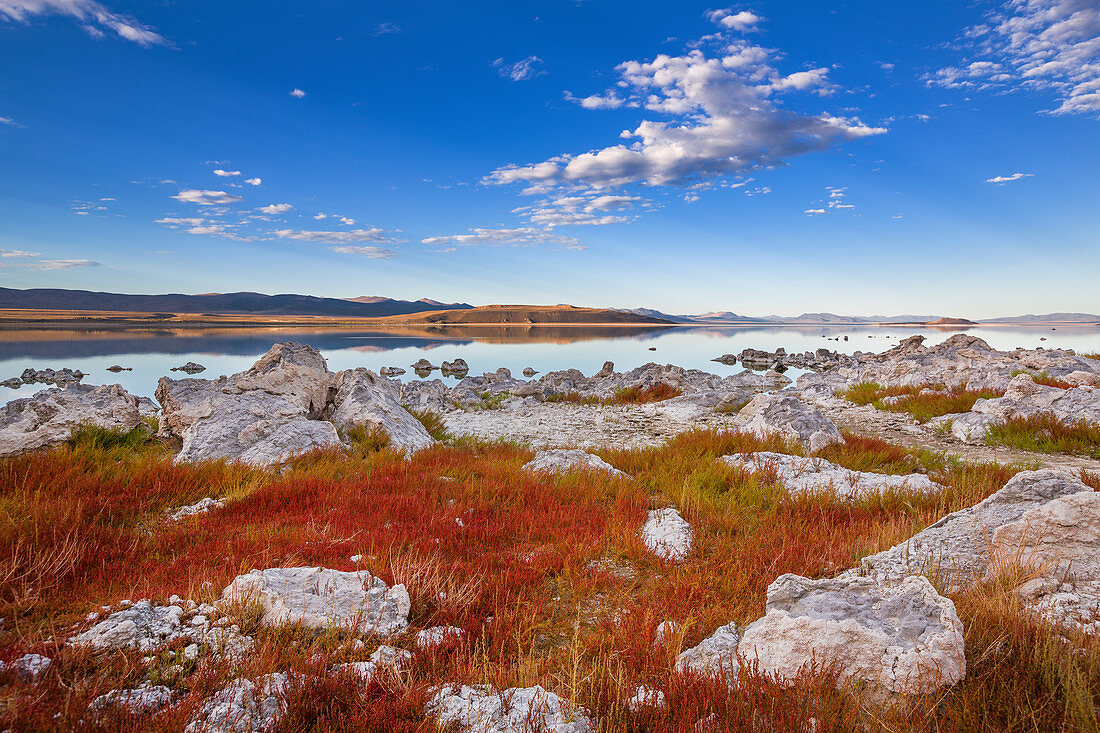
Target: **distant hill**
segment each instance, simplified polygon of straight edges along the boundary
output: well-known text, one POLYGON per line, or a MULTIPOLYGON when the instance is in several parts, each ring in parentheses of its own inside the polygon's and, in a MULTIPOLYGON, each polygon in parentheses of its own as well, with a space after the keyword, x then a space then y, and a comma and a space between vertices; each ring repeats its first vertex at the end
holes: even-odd
POLYGON ((378 322, 416 324, 500 324, 517 325, 550 324, 641 324, 670 325, 670 320, 615 310, 576 307, 567 305, 545 306, 515 305, 490 305, 458 310, 446 310, 420 313, 409 316, 392 316, 380 319, 378 322))
POLYGON ((1029 324, 1100 324, 1100 315, 1084 313, 1067 313, 1062 312, 1042 315, 1031 314, 1015 317, 1008 317, 985 319, 982 323, 1006 323, 1029 324))
POLYGON ((469 304, 444 304, 422 301, 413 302, 368 296, 351 300, 290 294, 272 295, 250 292, 233 293, 140 295, 118 294, 77 290, 49 289, 20 289, 0 288, 0 308, 130 312, 241 314, 257 316, 287 316, 376 317, 444 309, 454 310, 471 308, 469 304))
POLYGON ((978 325, 973 321, 962 318, 955 318, 943 317, 932 321, 925 322, 924 325, 933 326, 971 326, 978 325))

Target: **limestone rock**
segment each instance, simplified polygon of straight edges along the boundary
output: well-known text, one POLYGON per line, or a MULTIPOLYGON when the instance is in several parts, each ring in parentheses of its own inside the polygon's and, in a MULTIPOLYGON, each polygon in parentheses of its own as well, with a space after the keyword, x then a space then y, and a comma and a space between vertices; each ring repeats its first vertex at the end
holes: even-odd
POLYGON ((193 362, 187 362, 186 364, 171 368, 171 371, 180 371, 189 374, 195 374, 205 371, 206 367, 200 364, 193 362))
POLYGON ((647 519, 641 530, 641 537, 648 550, 664 560, 681 561, 690 554, 693 543, 693 533, 690 525, 673 507, 649 511, 647 519))
POLYGON ((843 439, 835 424, 818 410, 807 405, 795 397, 778 394, 760 394, 753 398, 740 412, 740 416, 747 419, 741 430, 763 437, 775 434, 796 442, 812 453, 834 444, 843 444, 843 439))
POLYGON ((324 358, 315 348, 295 342, 282 342, 276 344, 246 371, 233 375, 226 390, 229 394, 259 391, 272 395, 282 396, 312 417, 316 417, 326 406, 333 377, 324 358))
POLYGON ((336 394, 334 400, 333 424, 340 430, 359 425, 373 426, 382 429, 390 438, 390 443, 394 448, 412 453, 437 443, 428 433, 422 424, 399 403, 400 387, 396 383, 383 379, 364 367, 337 373, 335 381, 336 394))
POLYGON ((399 376, 406 373, 406 370, 402 368, 394 366, 384 366, 379 369, 379 375, 387 377, 399 376))
POLYGON ((0 662, 0 673, 12 673, 22 680, 34 683, 46 672, 52 663, 52 659, 35 653, 29 653, 10 662, 0 662))
POLYGON ((93 425, 109 429, 129 430, 140 424, 141 420, 137 398, 118 385, 97 386, 74 384, 66 389, 52 388, 41 391, 30 397, 10 401, 0 409, 0 456, 13 455, 68 440, 74 428, 84 425, 93 425))
POLYGON ((444 361, 440 364, 440 371, 444 374, 463 374, 469 371, 469 366, 465 360, 461 358, 458 358, 451 362, 444 361))
POLYGON ((743 633, 734 622, 717 629, 715 633, 696 646, 682 652, 677 658, 676 670, 681 672, 690 671, 702 676, 719 676, 724 675, 731 680, 736 679, 740 668, 737 656, 737 650, 743 633))
POLYGON ((892 475, 850 470, 820 458, 809 458, 762 451, 751 453, 735 454, 722 457, 718 460, 728 466, 754 472, 765 471, 774 471, 778 479, 792 494, 826 492, 836 492, 838 496, 849 497, 893 491, 934 492, 944 488, 922 474, 892 475))
POLYGON ((461 638, 466 632, 461 628, 453 626, 436 626, 416 632, 416 646, 421 649, 430 648, 442 644, 448 640, 461 638))
POLYGON ((89 706, 89 710, 93 713, 103 713, 114 707, 124 708, 131 714, 153 714, 172 704, 172 690, 166 686, 156 685, 146 682, 138 687, 131 689, 117 689, 96 697, 89 706))
POLYGON ((298 624, 311 628, 344 628, 367 634, 390 636, 407 630, 411 601, 404 585, 387 586, 385 582, 364 571, 346 572, 319 567, 296 567, 253 570, 248 574, 237 576, 222 593, 223 602, 258 602, 263 609, 262 623, 269 625, 298 624))
POLYGON ((1100 493, 1093 491, 1078 491, 1055 499, 1027 510, 1018 520, 1001 525, 992 533, 993 551, 1004 557, 1015 557, 1028 566, 1047 569, 1045 574, 1076 580, 1100 580, 1100 493))
POLYGON ((1029 510, 1061 497, 1092 490, 1075 477, 1050 469, 1020 472, 1001 489, 974 506, 947 515, 905 542, 885 551, 863 558, 858 572, 876 577, 881 582, 894 581, 909 575, 923 575, 938 576, 947 589, 962 587, 982 577, 989 562, 989 549, 993 534, 999 527, 1018 520, 1029 510))
POLYGON ((538 472, 557 473, 573 471, 602 471, 614 476, 629 478, 625 473, 615 468, 597 456, 578 449, 570 450, 559 449, 538 451, 533 459, 523 466, 522 470, 530 472, 538 472))
POLYGON ((117 373, 124 371, 132 371, 132 368, 128 367, 123 367, 116 364, 106 368, 106 370, 110 372, 117 373))
POLYGON ((972 412, 943 415, 929 420, 927 425, 936 430, 947 430, 955 437, 964 442, 975 444, 983 444, 992 426, 1002 421, 991 415, 972 412))
POLYGON ((832 668, 839 673, 838 683, 853 678, 891 693, 910 694, 926 693, 961 681, 966 674, 963 628, 952 601, 938 594, 926 578, 912 575, 896 585, 881 586, 869 578, 855 577, 813 580, 786 573, 768 586, 766 615, 747 627, 737 650, 746 665, 754 665, 763 674, 783 683, 791 681, 809 664, 832 668))
POLYGON ((196 715, 185 729, 186 733, 267 733, 285 713, 289 679, 285 673, 273 673, 251 680, 242 678, 236 680, 207 699, 196 715))
POLYGON ((534 376, 539 372, 532 367, 526 367, 521 371, 524 376, 529 378, 534 376))
POLYGON ((88 645, 101 650, 132 648, 148 653, 160 646, 187 636, 182 622, 183 608, 177 605, 163 606, 154 606, 148 601, 142 600, 128 608, 110 614, 107 618, 70 640, 70 645, 88 645))
POLYGON ((502 693, 487 685, 472 686, 447 684, 438 689, 426 706, 426 714, 436 718, 441 729, 451 726, 456 730, 468 733, 528 733, 534 731, 541 733, 591 733, 596 729, 584 709, 573 709, 568 702, 538 686, 526 688, 510 688, 502 693))
POLYGON ((413 656, 411 652, 386 645, 380 645, 376 651, 372 653, 367 661, 333 665, 333 672, 338 673, 348 670, 354 673, 365 684, 370 682, 376 674, 386 669, 397 670, 407 665, 413 656))
POLYGON ((193 504, 182 507, 170 513, 168 518, 172 521, 177 521, 217 509, 225 507, 225 500, 206 497, 193 504))

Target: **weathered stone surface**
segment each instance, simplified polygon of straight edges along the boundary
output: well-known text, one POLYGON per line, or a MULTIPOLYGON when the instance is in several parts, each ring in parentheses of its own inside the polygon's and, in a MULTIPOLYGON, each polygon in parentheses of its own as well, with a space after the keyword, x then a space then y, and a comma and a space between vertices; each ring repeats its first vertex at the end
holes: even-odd
POLYGON ((459 731, 471 733, 590 733, 596 729, 584 709, 572 709, 568 702, 538 686, 526 688, 510 688, 502 693, 487 685, 472 686, 447 684, 441 687, 426 705, 426 714, 436 718, 441 729, 452 726, 459 731))
POLYGON ((736 454, 720 457, 719 461, 729 466, 755 472, 774 472, 779 481, 793 494, 825 492, 834 492, 840 496, 849 497, 893 491, 930 492, 941 490, 942 486, 919 474, 903 475, 892 475, 850 470, 820 458, 809 458, 762 451, 753 453, 736 454))
POLYGON ((37 682, 41 676, 45 674, 52 663, 52 659, 35 653, 28 653, 10 662, 0 662, 0 673, 12 673, 22 680, 33 683, 37 682))
POLYGON ((463 358, 456 358, 454 361, 450 362, 445 361, 440 364, 440 371, 444 374, 462 374, 469 371, 469 365, 463 358))
POLYGON ((282 396, 311 417, 315 417, 324 410, 329 400, 329 390, 332 385, 333 375, 328 371, 325 359, 315 348, 295 342, 274 343, 271 349, 247 370, 232 376, 224 390, 227 394, 261 391, 270 395, 282 396))
POLYGON ((384 366, 379 369, 379 375, 387 377, 399 376, 406 373, 406 370, 402 368, 393 366, 384 366))
POLYGON ((422 358, 410 366, 417 371, 430 371, 439 369, 439 367, 433 365, 426 358, 422 358))
POLYGON ((629 478, 625 473, 615 468, 597 456, 578 449, 573 450, 548 450, 538 451, 533 459, 523 466, 522 470, 530 472, 538 472, 557 473, 573 471, 602 471, 614 476, 629 478))
POLYGON ((183 445, 174 460, 178 462, 189 462, 224 459, 257 466, 274 465, 315 449, 338 448, 344 446, 332 422, 308 419, 303 413, 292 416, 278 414, 296 409, 281 398, 256 391, 222 401, 209 418, 195 422, 183 434, 183 445))
POLYGON ((1003 557, 1014 557, 1028 566, 1047 569, 1045 574, 1071 579, 1100 580, 1100 491, 1079 491, 1058 497, 1028 510, 1017 520, 1003 525, 994 530, 992 535, 993 551, 1003 557))
POLYGON ((364 683, 369 683, 375 675, 388 669, 396 671, 407 665, 413 656, 411 652, 386 645, 382 645, 365 661, 334 665, 332 671, 338 674, 346 670, 351 671, 364 683))
POLYGON ((285 673, 272 673, 253 680, 239 678, 206 700, 202 707, 186 728, 186 733, 267 733, 285 713, 289 679, 285 673))
POLYGON ((172 521, 177 521, 224 507, 225 503, 225 499, 217 499, 206 497, 193 504, 182 507, 170 513, 168 518, 172 521))
POLYGON ((725 676, 731 680, 735 679, 740 668, 736 652, 742 636, 741 630, 734 622, 717 629, 713 634, 698 645, 682 652, 677 658, 676 669, 681 672, 691 671, 702 676, 725 676))
POLYGON ((365 425, 380 428, 387 433, 394 448, 411 453, 434 445, 436 441, 429 435, 423 425, 399 403, 400 385, 376 375, 364 367, 337 373, 335 381, 336 394, 334 400, 333 422, 340 431, 353 426, 365 425))
POLYGON ((662 559, 674 561, 682 561, 690 554, 693 544, 693 533, 690 525, 675 508, 669 507, 650 511, 646 521, 641 529, 641 537, 647 549, 662 559))
POLYGON ((187 636, 182 620, 184 609, 178 605, 154 606, 148 601, 143 600, 128 608, 115 612, 89 629, 70 640, 70 645, 87 645, 103 650, 131 648, 144 652, 150 652, 162 645, 187 636))
POLYGON ((991 415, 972 412, 943 415, 932 419, 927 423, 929 427, 935 430, 946 430, 961 441, 968 443, 983 444, 992 426, 1002 421, 991 415))
POLYGON ((939 578, 948 589, 964 586, 982 577, 990 560, 989 552, 992 536, 999 527, 1018 520, 1029 510, 1061 497, 1092 490, 1075 477, 1053 470, 1019 472, 1001 489, 973 507, 949 514, 905 542, 885 551, 863 558, 858 572, 876 577, 881 582, 894 581, 910 575, 928 575, 939 578))
POLYGON ((782 683, 791 681, 807 666, 829 667, 839 673, 838 683, 853 679, 892 693, 911 694, 924 693, 961 681, 966 674, 963 627, 951 600, 939 595, 925 577, 910 576, 896 585, 880 585, 870 578, 853 577, 813 580, 786 573, 768 587, 766 615, 747 627, 737 649, 744 663, 782 683))
POLYGON ((746 420, 741 430, 763 437, 777 435, 794 441, 812 453, 831 445, 843 443, 843 439, 836 425, 818 410, 809 406, 795 397, 778 394, 760 394, 753 398, 738 414, 746 420))
MULTIPOLYGON (((1064 423, 1075 424, 1082 420, 1100 424, 1100 387, 1084 386, 1064 389, 1037 384, 1028 374, 1019 374, 1011 380, 1004 397, 978 400, 971 411, 975 421, 987 424, 1006 421, 1011 418, 1036 416, 1042 414, 1051 415, 1064 423)), ((955 418, 956 422, 969 415, 965 413, 959 417, 949 415, 944 418, 955 418)), ((982 438, 985 434, 976 431, 976 438, 982 438)))
POLYGON ((44 383, 56 385, 60 387, 67 387, 79 382, 86 375, 79 370, 74 370, 70 368, 64 368, 57 370, 47 368, 39 371, 29 367, 22 372, 21 379, 24 384, 44 383))
POLYGON ((436 626, 419 631, 416 635, 416 646, 419 648, 428 648, 440 645, 449 640, 461 638, 466 633, 463 629, 453 626, 436 626))
POLYGON ((131 714, 153 714, 172 704, 172 690, 166 686, 156 685, 146 682, 138 687, 131 689, 115 689, 97 697, 89 704, 89 709, 92 713, 101 714, 112 708, 119 707, 124 708, 131 714))
POLYGON ((262 622, 269 625, 298 624, 312 628, 343 628, 387 637, 407 630, 411 601, 404 585, 387 586, 385 582, 364 571, 346 572, 319 567, 253 569, 249 574, 237 576, 222 594, 223 602, 246 601, 258 602, 263 609, 262 622))
POLYGON ((66 389, 52 388, 41 391, 30 397, 10 401, 0 409, 0 456, 12 455, 68 440, 74 428, 84 425, 93 425, 110 429, 130 430, 141 423, 138 400, 119 385, 97 386, 74 384, 66 389))

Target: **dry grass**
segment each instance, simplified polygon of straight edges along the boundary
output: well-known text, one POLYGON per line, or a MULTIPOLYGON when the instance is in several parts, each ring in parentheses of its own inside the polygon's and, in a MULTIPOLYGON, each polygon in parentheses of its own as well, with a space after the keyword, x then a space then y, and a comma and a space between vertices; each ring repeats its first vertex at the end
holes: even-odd
POLYGON ((737 434, 701 431, 677 436, 666 447, 599 452, 634 480, 592 475, 532 476, 519 469, 532 455, 525 447, 463 439, 421 452, 410 462, 386 447, 304 456, 275 473, 222 464, 174 466, 166 449, 154 441, 123 447, 101 439, 0 461, 0 660, 35 650, 56 660, 38 687, 0 675, 0 730, 180 730, 204 697, 233 678, 286 670, 299 672, 280 731, 434 731, 422 712, 431 687, 445 681, 493 684, 500 688, 540 684, 589 709, 602 731, 695 731, 696 721, 714 715, 720 731, 804 730, 813 717, 819 730, 1080 730, 1094 724, 1092 703, 1100 694, 1100 648, 1081 638, 1070 648, 987 588, 954 596, 966 628, 969 676, 955 689, 883 708, 870 707, 849 689, 835 689, 830 669, 810 670, 789 689, 746 675, 736 688, 671 672, 675 655, 731 620, 743 623, 761 616, 766 586, 784 571, 819 577, 838 573, 868 554, 901 541, 946 513, 971 505, 1001 487, 1017 471, 1012 467, 961 464, 852 435, 823 456, 849 468, 897 473, 925 471, 946 489, 931 495, 902 492, 847 501, 828 496, 792 497, 770 476, 717 464, 720 455, 757 450, 797 452, 790 444, 737 434), (328 672, 331 663, 365 659, 379 641, 353 652, 344 633, 258 627, 255 650, 239 669, 209 664, 172 672, 172 648, 153 661, 153 676, 178 690, 181 704, 155 719, 137 720, 119 714, 91 725, 86 704, 107 689, 138 684, 147 674, 138 652, 97 656, 59 642, 83 626, 86 613, 125 598, 214 600, 235 575, 255 567, 308 564, 348 570, 358 567, 410 588, 413 630, 446 623, 463 627, 468 636, 417 654, 408 670, 361 686, 353 678, 328 672), (675 503, 696 530, 696 550, 682 565, 668 565, 646 552, 636 533, 649 507, 675 503), (205 496, 229 497, 226 508, 170 525, 164 512, 205 496), (667 709, 631 712, 625 703, 639 683, 657 687, 669 697, 667 709), (656 625, 671 619, 682 629, 668 649, 653 647, 656 625))
POLYGON ((551 395, 546 401, 553 403, 563 403, 585 405, 632 405, 647 404, 667 400, 681 395, 683 391, 662 381, 646 387, 632 387, 619 389, 610 397, 603 399, 593 396, 582 396, 575 392, 551 395))
POLYGON ((941 385, 926 385, 884 387, 874 382, 864 382, 837 393, 841 396, 857 404, 863 405, 870 404, 880 410, 895 412, 906 412, 922 423, 943 415, 970 411, 978 399, 989 399, 1004 396, 1004 392, 999 390, 967 390, 961 387, 947 388, 941 385), (898 401, 884 402, 885 397, 901 397, 898 401), (931 390, 931 393, 920 394, 926 390, 931 390))
POLYGON ((1045 453, 1061 453, 1083 455, 1095 459, 1100 459, 1100 425, 1083 420, 1076 423, 1063 422, 1053 415, 1044 413, 1028 417, 1016 417, 991 427, 986 442, 992 445, 1002 445, 1030 451, 1045 453))

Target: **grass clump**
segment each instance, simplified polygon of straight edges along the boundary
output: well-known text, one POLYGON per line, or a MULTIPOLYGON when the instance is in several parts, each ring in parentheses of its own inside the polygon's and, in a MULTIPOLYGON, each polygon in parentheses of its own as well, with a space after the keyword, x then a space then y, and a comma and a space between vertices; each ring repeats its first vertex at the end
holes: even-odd
POLYGON ((432 438, 438 441, 443 442, 449 441, 453 437, 446 427, 445 420, 441 414, 428 410, 422 410, 414 408, 406 408, 409 413, 420 422, 432 438))
POLYGON ((605 400, 605 404, 614 405, 637 404, 647 404, 667 400, 681 395, 683 391, 664 382, 659 382, 643 388, 636 386, 617 390, 613 396, 605 400))
POLYGON ((391 440, 389 435, 381 426, 365 423, 344 428, 342 437, 353 446, 364 452, 369 453, 382 450, 390 445, 391 440))
POLYGON ((985 440, 989 445, 1000 445, 1025 450, 1044 453, 1061 453, 1083 455, 1095 459, 1100 459, 1100 425, 1083 420, 1076 423, 1066 423, 1047 412, 1027 417, 1016 417, 992 426, 985 440))
POLYGON ((74 428, 68 441, 70 447, 77 450, 100 451, 134 451, 144 446, 152 441, 153 435, 148 426, 141 424, 129 430, 125 430, 114 428, 107 428, 95 425, 82 425, 74 428))
POLYGON ((1077 385, 1054 378, 1045 370, 1036 373, 1025 369, 1019 369, 1012 372, 1011 376, 1014 377, 1020 374, 1026 374, 1030 376, 1036 384, 1063 389, 1070 389, 1077 385))
POLYGON ((944 415, 970 411, 978 399, 990 399, 1005 396, 1002 390, 968 390, 961 386, 946 388, 942 385, 914 385, 885 387, 873 382, 862 382, 836 394, 856 404, 863 405, 870 404, 878 410, 909 413, 913 418, 922 423, 944 415))
POLYGON ((551 394, 545 401, 549 403, 559 403, 583 405, 595 405, 600 404, 599 398, 592 396, 582 396, 576 392, 551 394))

